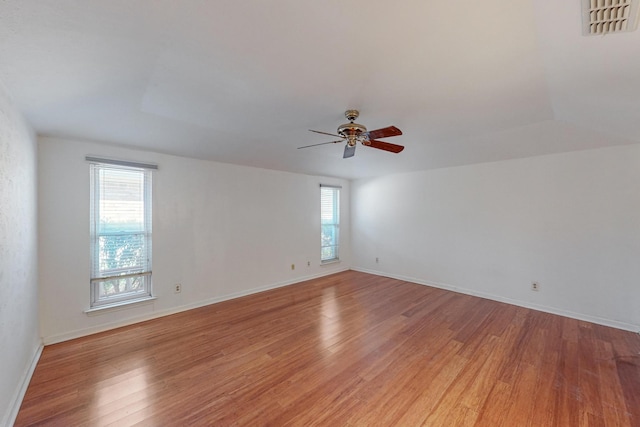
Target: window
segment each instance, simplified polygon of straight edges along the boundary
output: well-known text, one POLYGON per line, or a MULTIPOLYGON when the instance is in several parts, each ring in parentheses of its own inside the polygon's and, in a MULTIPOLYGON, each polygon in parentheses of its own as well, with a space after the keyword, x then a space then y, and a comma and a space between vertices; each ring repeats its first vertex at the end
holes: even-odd
POLYGON ((321 185, 321 262, 324 263, 339 260, 339 201, 340 187, 321 185))
POLYGON ((90 224, 91 244, 91 307, 95 308, 110 304, 126 302, 151 297, 151 244, 152 240, 151 191, 151 168, 158 168, 153 165, 143 165, 126 162, 117 162, 103 163, 94 161, 90 164, 91 196, 90 224))

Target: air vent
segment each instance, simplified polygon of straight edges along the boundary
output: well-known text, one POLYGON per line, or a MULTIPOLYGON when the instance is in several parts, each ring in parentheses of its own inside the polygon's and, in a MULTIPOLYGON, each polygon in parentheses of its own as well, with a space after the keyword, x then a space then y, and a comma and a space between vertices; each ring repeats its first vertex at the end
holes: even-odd
POLYGON ((638 13, 638 6, 639 0, 582 0, 583 12, 583 35, 601 35, 609 33, 627 32, 635 30, 638 13))

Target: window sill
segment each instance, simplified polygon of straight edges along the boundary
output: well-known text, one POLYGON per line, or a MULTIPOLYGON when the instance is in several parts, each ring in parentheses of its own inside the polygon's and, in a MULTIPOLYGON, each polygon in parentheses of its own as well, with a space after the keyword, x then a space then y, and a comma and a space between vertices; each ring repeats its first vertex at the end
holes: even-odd
POLYGON ((85 310, 84 313, 90 316, 107 313, 108 312, 121 310, 132 306, 136 306, 150 303, 157 299, 154 295, 149 297, 145 297, 133 300, 123 301, 115 303, 103 305, 85 310))
POLYGON ((322 261, 320 265, 323 266, 333 264, 339 263, 341 262, 340 259, 334 259, 332 260, 322 261))

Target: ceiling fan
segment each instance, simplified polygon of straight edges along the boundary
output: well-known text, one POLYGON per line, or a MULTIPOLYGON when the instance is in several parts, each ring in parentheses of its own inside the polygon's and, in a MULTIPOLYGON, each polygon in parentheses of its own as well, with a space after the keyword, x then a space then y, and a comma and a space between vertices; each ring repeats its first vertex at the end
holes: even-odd
POLYGON ((299 149, 328 144, 346 142, 343 158, 353 157, 355 153, 356 145, 359 141, 363 145, 395 153, 401 152, 406 147, 399 145, 377 140, 379 138, 383 138, 402 135, 402 131, 394 126, 391 126, 371 131, 367 131, 366 127, 354 122, 358 117, 360 113, 356 110, 347 110, 344 115, 350 122, 340 125, 337 130, 338 135, 320 131, 310 130, 312 132, 342 138, 339 140, 298 147, 299 149))

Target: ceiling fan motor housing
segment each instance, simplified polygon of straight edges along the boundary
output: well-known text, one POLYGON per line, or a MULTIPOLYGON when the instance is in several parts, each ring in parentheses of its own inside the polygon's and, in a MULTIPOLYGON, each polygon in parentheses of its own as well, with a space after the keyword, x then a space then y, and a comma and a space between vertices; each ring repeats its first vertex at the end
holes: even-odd
POLYGON ((349 135, 353 135, 357 136, 363 134, 367 132, 367 130, 365 126, 355 123, 347 123, 339 126, 337 131, 341 135, 348 137, 349 135))
POLYGON ((357 142, 361 142, 366 139, 367 131, 366 127, 362 125, 356 123, 350 122, 352 123, 343 124, 339 126, 337 132, 341 135, 346 138, 349 146, 354 146, 357 142))
POLYGON ((345 110, 345 116, 350 123, 343 124, 339 126, 337 132, 344 137, 347 138, 347 142, 350 147, 355 146, 358 142, 362 142, 367 139, 366 134, 367 130, 365 126, 353 122, 359 117, 359 110, 345 110))

